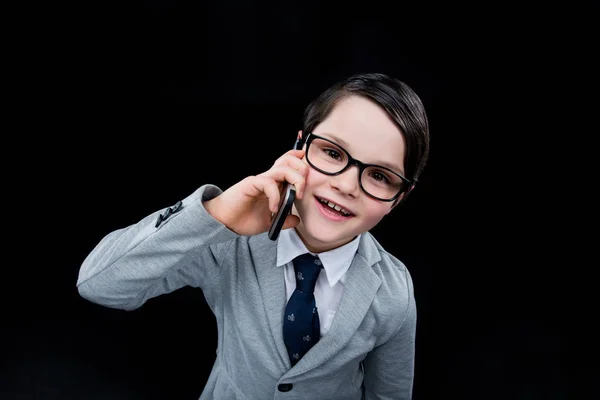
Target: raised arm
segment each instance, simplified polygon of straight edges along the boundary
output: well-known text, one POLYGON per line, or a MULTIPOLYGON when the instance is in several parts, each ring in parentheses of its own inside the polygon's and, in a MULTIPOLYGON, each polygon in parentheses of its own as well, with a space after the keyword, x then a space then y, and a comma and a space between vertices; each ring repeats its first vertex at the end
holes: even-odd
POLYGON ((94 303, 113 308, 131 310, 138 308, 151 298, 171 292, 184 286, 202 287, 211 283, 217 275, 227 248, 238 235, 230 230, 207 212, 203 203, 221 194, 221 189, 211 185, 204 185, 186 198, 174 205, 149 215, 138 222, 125 228, 114 231, 105 236, 84 260, 79 272, 77 283, 78 291, 82 297, 94 303))

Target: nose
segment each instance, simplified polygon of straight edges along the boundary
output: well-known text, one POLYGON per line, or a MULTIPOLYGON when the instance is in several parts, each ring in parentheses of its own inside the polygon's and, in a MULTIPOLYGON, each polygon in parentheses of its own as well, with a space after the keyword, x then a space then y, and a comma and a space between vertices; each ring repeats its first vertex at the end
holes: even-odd
POLYGON ((359 183, 359 169, 355 164, 339 175, 331 176, 330 180, 331 186, 346 195, 350 195, 356 197, 359 195, 360 188, 359 183))

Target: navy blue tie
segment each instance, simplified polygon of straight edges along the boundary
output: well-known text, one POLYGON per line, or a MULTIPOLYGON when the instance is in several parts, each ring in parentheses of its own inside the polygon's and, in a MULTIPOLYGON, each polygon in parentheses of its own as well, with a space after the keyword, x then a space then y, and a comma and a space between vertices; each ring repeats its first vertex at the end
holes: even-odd
POLYGON ((320 338, 320 323, 314 295, 314 290, 318 276, 322 268, 319 258, 308 253, 296 257, 293 261, 296 277, 296 287, 286 306, 283 327, 283 335, 292 367, 298 362, 320 338))

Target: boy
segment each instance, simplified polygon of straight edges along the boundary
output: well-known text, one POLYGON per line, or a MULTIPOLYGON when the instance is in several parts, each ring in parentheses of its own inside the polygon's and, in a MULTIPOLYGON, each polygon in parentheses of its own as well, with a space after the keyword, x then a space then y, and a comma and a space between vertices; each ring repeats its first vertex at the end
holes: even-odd
POLYGON ((218 345, 216 360, 200 399, 410 399, 413 392, 416 310, 412 279, 405 265, 380 246, 369 231, 410 193, 427 160, 429 145, 428 121, 421 100, 407 85, 383 74, 358 74, 327 89, 305 109, 303 130, 297 133, 304 146, 299 150, 291 150, 279 157, 268 171, 248 177, 224 191, 213 185, 203 185, 182 201, 104 237, 83 262, 77 283, 80 295, 92 302, 117 309, 133 310, 142 306, 147 300, 187 285, 200 288, 217 319, 218 345), (284 181, 294 184, 297 192, 293 213, 288 216, 277 240, 267 238, 272 214, 277 210, 284 181))

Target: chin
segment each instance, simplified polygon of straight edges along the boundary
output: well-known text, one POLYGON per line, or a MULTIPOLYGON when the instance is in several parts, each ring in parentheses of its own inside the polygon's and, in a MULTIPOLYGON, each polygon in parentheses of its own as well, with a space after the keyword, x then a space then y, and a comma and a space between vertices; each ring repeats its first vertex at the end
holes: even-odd
POLYGON ((327 248, 331 246, 337 247, 350 241, 358 234, 350 234, 346 231, 342 231, 331 226, 323 226, 323 224, 318 224, 307 222, 308 223, 298 225, 296 229, 301 238, 302 238, 307 246, 311 245, 312 247, 327 248))
POLYGON ((345 220, 332 220, 320 210, 316 197, 313 201, 314 196, 307 197, 302 201, 296 204, 296 214, 300 216, 301 222, 296 228, 296 230, 306 244, 311 244, 315 247, 327 247, 332 246, 336 247, 352 240, 357 234, 357 229, 360 224, 359 217, 353 216, 345 220))

